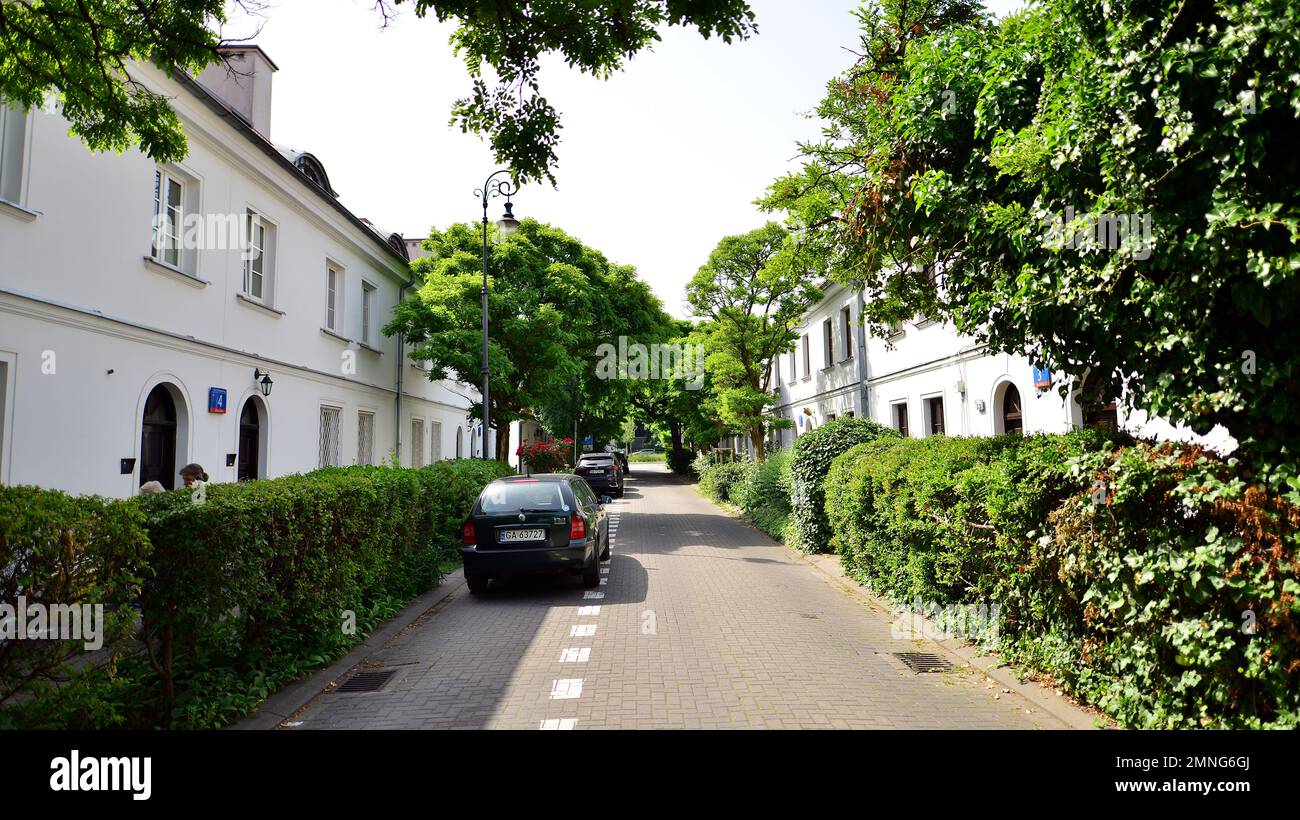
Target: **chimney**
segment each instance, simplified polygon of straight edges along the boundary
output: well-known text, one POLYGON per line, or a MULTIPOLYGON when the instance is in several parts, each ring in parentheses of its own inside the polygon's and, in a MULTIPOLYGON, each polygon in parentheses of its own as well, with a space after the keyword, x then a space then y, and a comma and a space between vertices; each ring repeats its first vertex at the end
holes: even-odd
POLYGON ((269 139, 270 129, 272 74, 279 69, 259 47, 250 45, 222 46, 219 50, 224 61, 208 66, 197 78, 198 82, 246 120, 261 134, 269 139))

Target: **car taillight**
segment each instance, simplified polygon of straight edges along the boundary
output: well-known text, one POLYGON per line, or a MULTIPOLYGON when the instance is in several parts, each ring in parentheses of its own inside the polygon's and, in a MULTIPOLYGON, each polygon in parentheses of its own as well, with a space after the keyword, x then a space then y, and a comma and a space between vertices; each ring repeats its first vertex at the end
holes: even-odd
POLYGON ((463 544, 469 546, 475 545, 477 540, 475 524, 471 521, 467 521, 464 525, 463 530, 463 544))
POLYGON ((582 539, 586 538, 586 527, 585 520, 579 515, 574 514, 571 518, 570 536, 571 540, 582 539))

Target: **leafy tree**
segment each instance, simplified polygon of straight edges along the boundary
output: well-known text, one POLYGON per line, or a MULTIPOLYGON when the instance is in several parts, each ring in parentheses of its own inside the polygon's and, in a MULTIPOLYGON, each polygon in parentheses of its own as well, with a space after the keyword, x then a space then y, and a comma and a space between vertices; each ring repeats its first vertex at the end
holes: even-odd
MULTIPOLYGON (((531 417, 534 409, 563 387, 574 368, 572 353, 581 340, 574 317, 589 315, 596 301, 593 284, 604 258, 558 229, 527 218, 511 238, 489 244, 489 350, 491 405, 488 416, 497 432, 497 460, 507 460, 509 439, 505 433, 508 423, 531 417)), ((451 378, 471 384, 481 383, 481 226, 461 223, 443 231, 433 231, 426 245, 433 255, 413 262, 412 270, 421 281, 412 296, 399 305, 383 332, 392 335, 403 332, 411 348, 411 358, 430 362, 430 379, 451 378)), ((481 401, 471 411, 472 417, 483 418, 481 401)))
MULTIPOLYGON (((473 82, 470 95, 454 103, 451 121, 465 131, 488 136, 498 161, 509 164, 519 182, 553 177, 560 126, 559 114, 540 92, 539 71, 542 55, 557 53, 570 66, 605 80, 623 67, 624 62, 656 43, 663 26, 694 26, 705 38, 716 36, 727 43, 745 39, 756 30, 753 13, 745 0, 441 0, 376 0, 375 7, 386 25, 399 5, 410 2, 417 16, 457 22, 450 42, 462 57, 473 82), (486 64, 496 76, 492 85, 483 77, 486 64)), ((130 61, 151 62, 163 70, 196 73, 219 59, 220 26, 228 20, 226 0, 5 0, 0 3, 0 95, 27 108, 41 106, 51 93, 58 93, 73 131, 96 150, 123 150, 137 143, 153 158, 170 162, 184 157, 186 143, 177 118, 165 99, 131 80, 126 69, 130 61)), ((258 14, 264 7, 263 0, 234 0, 235 6, 258 14)))
POLYGON ((1076 393, 1111 395, 1204 433, 1220 423, 1242 443, 1245 456, 1262 463, 1283 459, 1300 434, 1300 418, 1292 411, 1300 392, 1300 326, 1291 318, 1300 299, 1300 157, 1295 150, 1300 128, 1300 7, 1284 0, 1185 3, 1180 0, 1047 0, 992 27, 976 19, 933 25, 924 9, 937 3, 884 3, 866 12, 865 58, 831 84, 818 112, 832 123, 800 172, 776 182, 766 202, 808 225, 841 281, 865 281, 869 321, 876 326, 920 313, 944 318, 999 350, 1026 353, 1068 374, 1076 393), (901 56, 885 64, 869 59, 878 32, 916 31, 901 56))
MULTIPOLYGON (((187 151, 179 120, 166 99, 133 80, 127 72, 130 62, 151 63, 164 71, 196 74, 218 59, 219 27, 229 19, 226 0, 188 0, 184 2, 128 2, 124 0, 5 0, 0 3, 0 97, 12 105, 28 109, 42 107, 55 94, 73 133, 94 150, 123 151, 137 143, 149 156, 162 161, 180 160, 187 151)), ((237 0, 233 6, 255 12, 262 4, 256 0, 237 0)))
MULTIPOLYGON (((646 379, 634 382, 629 404, 634 415, 657 434, 659 441, 668 447, 670 452, 697 448, 717 441, 724 433, 724 428, 716 413, 716 397, 706 368, 701 377, 693 372, 674 374, 674 378, 646 379)), ((701 349, 705 339, 695 333, 695 328, 690 321, 675 320, 673 324, 675 335, 665 341, 685 351, 701 349)), ((691 368, 699 361, 693 358, 691 368)))
POLYGON ((721 241, 687 287, 687 300, 696 315, 708 321, 700 330, 708 353, 706 364, 716 391, 718 416, 727 428, 747 431, 759 461, 765 458, 766 430, 790 427, 790 421, 774 417, 766 410, 774 401, 771 360, 791 348, 797 339, 794 331, 804 311, 820 297, 820 290, 809 281, 809 271, 800 265, 795 242, 780 224, 770 223, 746 234, 727 237, 721 241))

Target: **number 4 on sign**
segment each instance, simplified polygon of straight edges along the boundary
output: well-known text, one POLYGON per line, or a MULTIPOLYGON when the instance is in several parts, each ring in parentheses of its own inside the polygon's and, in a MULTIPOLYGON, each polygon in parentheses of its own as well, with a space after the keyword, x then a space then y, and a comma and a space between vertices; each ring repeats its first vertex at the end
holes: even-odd
POLYGON ((1106 482, 1099 480, 1095 480, 1090 491, 1090 497, 1093 504, 1099 506, 1105 506, 1109 500, 1109 490, 1106 482))

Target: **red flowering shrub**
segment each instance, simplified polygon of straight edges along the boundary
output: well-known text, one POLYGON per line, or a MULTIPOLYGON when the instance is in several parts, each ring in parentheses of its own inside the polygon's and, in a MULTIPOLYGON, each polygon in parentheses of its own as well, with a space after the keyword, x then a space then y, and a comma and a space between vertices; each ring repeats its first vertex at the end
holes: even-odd
POLYGON ((573 438, 567 438, 560 440, 548 439, 531 441, 520 445, 515 454, 520 457, 530 473, 550 473, 566 471, 570 466, 573 446, 573 438))

